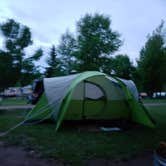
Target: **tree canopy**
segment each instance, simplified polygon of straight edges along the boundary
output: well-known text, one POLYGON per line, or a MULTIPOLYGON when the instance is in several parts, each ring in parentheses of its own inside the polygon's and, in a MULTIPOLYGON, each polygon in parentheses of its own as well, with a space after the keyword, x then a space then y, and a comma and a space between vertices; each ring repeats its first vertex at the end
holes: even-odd
POLYGON ((105 63, 103 63, 107 60, 108 62, 111 54, 118 50, 122 43, 120 39, 120 34, 117 32, 112 30, 110 26, 111 26, 111 22, 110 18, 104 15, 100 14, 90 15, 91 14, 87 14, 77 22, 77 35, 78 49, 77 58, 80 62, 79 69, 79 71, 94 70, 100 70, 105 63))
POLYGON ((67 75, 72 73, 72 71, 76 69, 77 60, 75 56, 77 51, 77 43, 76 39, 75 39, 73 34, 68 31, 65 32, 67 33, 65 33, 61 36, 60 43, 58 46, 58 53, 60 57, 61 61, 61 68, 63 71, 63 73, 67 75))
MULTIPOLYGON (((17 84, 21 85, 25 85, 30 83, 36 74, 37 70, 35 70, 34 60, 39 60, 42 55, 40 52, 40 56, 36 59, 34 58, 38 55, 32 56, 28 59, 25 53, 25 48, 32 44, 31 33, 30 28, 26 26, 19 23, 12 19, 7 20, 7 21, 0 24, 0 29, 4 38, 4 50, 0 52, 4 55, 8 56, 4 58, 10 59, 10 64, 7 65, 5 70, 7 71, 10 69, 12 73, 12 74, 9 79, 12 78, 13 80, 13 86, 17 84), (25 80, 26 77, 26 82, 25 80)), ((0 61, 0 65, 3 65, 4 61, 0 61)), ((11 84, 6 84, 6 88, 7 87, 11 84)), ((7 81, 8 83, 8 79, 3 79, 7 81)))
POLYGON ((13 68, 12 63, 12 56, 9 54, 3 51, 0 51, 0 76, 1 74, 0 79, 0 90, 2 90, 9 86, 13 86, 11 85, 15 84, 15 80, 14 76, 15 77, 13 73, 14 73, 15 68, 13 68))
MULTIPOLYGON (((51 77, 71 74, 74 72, 81 72, 89 70, 97 70, 111 75, 115 75, 122 78, 135 80, 140 89, 149 93, 150 95, 154 92, 161 91, 166 84, 166 79, 165 75, 166 71, 166 32, 164 28, 164 21, 148 36, 145 44, 141 49, 139 58, 137 62, 137 66, 133 65, 128 55, 124 54, 120 54, 113 56, 122 44, 119 33, 111 28, 111 18, 105 15, 95 13, 97 14, 86 14, 76 23, 76 33, 74 34, 68 31, 61 35, 60 41, 57 46, 53 45, 51 47, 46 61, 47 67, 45 67, 45 77, 51 77)), ((0 30, 4 40, 4 48, 0 50, 0 89, 3 89, 9 86, 13 86, 17 85, 22 86, 31 83, 33 79, 39 78, 42 76, 38 66, 37 66, 35 62, 39 61, 44 54, 43 50, 40 46, 32 55, 28 55, 25 49, 29 46, 33 44, 31 32, 30 28, 12 19, 10 19, 0 24, 0 30)))
POLYGON ((164 28, 164 22, 162 22, 158 28, 150 35, 148 37, 144 47, 141 49, 140 53, 140 57, 138 61, 138 72, 140 76, 140 81, 141 89, 146 91, 151 95, 153 94, 151 93, 158 91, 162 91, 164 84, 166 84, 166 79, 165 75, 166 71, 166 49, 164 35, 165 35, 164 28))
POLYGON ((58 76, 63 75, 61 70, 61 66, 60 61, 57 57, 57 53, 56 49, 54 45, 53 44, 50 50, 49 55, 49 56, 47 60, 47 63, 48 67, 46 67, 45 76, 48 77, 58 76))
POLYGON ((127 79, 133 79, 133 75, 132 75, 135 70, 135 68, 127 55, 119 55, 115 56, 115 57, 112 62, 112 69, 115 75, 116 76, 127 79))

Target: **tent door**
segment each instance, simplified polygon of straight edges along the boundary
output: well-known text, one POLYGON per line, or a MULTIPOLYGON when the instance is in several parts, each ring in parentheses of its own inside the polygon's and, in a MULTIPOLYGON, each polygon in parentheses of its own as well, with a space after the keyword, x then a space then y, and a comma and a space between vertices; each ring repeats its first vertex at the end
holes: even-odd
POLYGON ((83 104, 82 117, 86 119, 96 119, 100 118, 101 115, 105 108, 106 102, 106 96, 102 88, 98 85, 91 82, 85 81, 84 84, 84 97, 83 104))

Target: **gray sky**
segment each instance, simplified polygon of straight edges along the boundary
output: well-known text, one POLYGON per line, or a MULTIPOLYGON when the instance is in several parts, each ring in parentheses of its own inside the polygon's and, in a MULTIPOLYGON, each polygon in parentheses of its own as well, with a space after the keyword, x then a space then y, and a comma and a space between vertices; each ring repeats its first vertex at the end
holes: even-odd
MULTIPOLYGON (((30 27, 32 32, 34 44, 35 45, 28 49, 31 50, 37 46, 40 46, 45 48, 49 47, 53 44, 57 45, 61 34, 65 32, 68 28, 71 32, 75 32, 76 22, 83 16, 87 13, 93 13, 98 12, 110 16, 112 23, 111 27, 116 30, 121 34, 121 39, 124 40, 124 45, 120 49, 118 53, 128 54, 132 61, 138 58, 139 52, 141 48, 145 43, 147 34, 152 32, 160 23, 162 19, 166 20, 166 0, 141 0, 137 1, 131 0, 70 0, 8 0, 0 0, 0 21, 4 21, 7 18, 13 18, 18 21, 30 27)), ((0 39, 1 43, 2 41, 1 37, 0 39)))

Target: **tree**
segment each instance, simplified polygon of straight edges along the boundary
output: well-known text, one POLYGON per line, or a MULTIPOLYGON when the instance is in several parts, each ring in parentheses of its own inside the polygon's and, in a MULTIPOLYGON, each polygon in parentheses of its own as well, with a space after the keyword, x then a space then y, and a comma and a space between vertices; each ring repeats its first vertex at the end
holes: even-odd
POLYGON ((21 84, 22 80, 21 75, 23 60, 24 55, 25 57, 24 48, 25 48, 29 45, 32 44, 31 35, 30 29, 27 27, 23 25, 21 25, 13 20, 14 19, 10 19, 6 22, 2 24, 1 25, 1 29, 3 36, 4 34, 5 40, 5 44, 6 52, 12 56, 13 60, 13 67, 14 67, 16 72, 15 74, 16 78, 15 80, 19 81, 21 84))
POLYGON ((12 65, 13 74, 15 82, 21 86, 21 85, 25 85, 25 81, 26 83, 30 82, 31 78, 30 80, 26 82, 24 78, 28 79, 27 74, 28 74, 30 78, 32 76, 32 68, 34 68, 34 64, 33 61, 38 59, 38 61, 40 57, 36 59, 32 57, 30 58, 26 58, 24 49, 30 45, 32 44, 31 33, 29 27, 26 26, 19 23, 12 19, 10 19, 0 25, 0 28, 3 35, 5 39, 5 43, 4 44, 5 48, 4 52, 12 57, 12 62, 11 67, 12 65))
POLYGON ((0 51, 0 90, 2 90, 10 86, 11 86, 16 83, 14 77, 14 69, 12 65, 12 56, 1 50, 0 51))
POLYGON ((40 59, 43 55, 43 51, 40 47, 39 49, 37 49, 31 58, 32 60, 36 61, 40 60, 40 59))
POLYGON ((75 55, 77 51, 77 42, 73 35, 68 31, 62 35, 61 38, 60 43, 58 47, 58 54, 60 55, 61 63, 61 67, 66 75, 71 74, 73 70, 76 70, 76 62, 77 64, 76 60, 75 55))
POLYGON ((100 71, 107 74, 111 75, 113 70, 113 63, 114 59, 111 57, 102 57, 101 59, 100 57, 101 66, 99 67, 99 71, 100 71))
POLYGON ((112 68, 114 72, 115 75, 122 78, 128 79, 132 79, 133 77, 133 73, 135 70, 135 68, 131 62, 128 56, 126 55, 117 55, 113 60, 112 64, 112 68))
POLYGON ((57 52, 54 45, 51 47, 51 48, 48 59, 47 60, 48 67, 46 67, 45 76, 47 77, 58 76, 63 75, 62 71, 61 70, 60 61, 57 57, 57 52))
POLYGON ((39 66, 37 66, 33 63, 35 62, 40 60, 40 59, 43 55, 43 50, 40 48, 36 50, 33 55, 28 58, 23 59, 22 66, 22 72, 21 70, 22 80, 20 80, 24 82, 21 82, 21 85, 26 85, 30 83, 35 79, 43 77, 42 76, 41 72, 40 74, 39 66))
POLYGON ((110 18, 101 14, 89 15, 91 14, 87 14, 82 18, 81 18, 77 24, 77 33, 78 51, 76 55, 76 57, 79 61, 80 65, 78 70, 80 71, 93 70, 100 70, 104 65, 105 67, 105 62, 107 59, 108 63, 110 60, 110 56, 108 56, 118 50, 122 43, 120 39, 119 40, 120 36, 118 32, 112 30, 110 26, 111 22, 110 18))
POLYGON ((162 22, 158 28, 154 31, 153 31, 152 35, 149 35, 145 44, 145 46, 141 49, 140 53, 140 57, 138 61, 138 71, 140 76, 141 82, 141 89, 145 91, 151 95, 154 93, 152 92, 161 91, 163 87, 166 82, 166 76, 165 78, 166 68, 166 50, 164 38, 165 33, 164 30, 164 22, 162 22))

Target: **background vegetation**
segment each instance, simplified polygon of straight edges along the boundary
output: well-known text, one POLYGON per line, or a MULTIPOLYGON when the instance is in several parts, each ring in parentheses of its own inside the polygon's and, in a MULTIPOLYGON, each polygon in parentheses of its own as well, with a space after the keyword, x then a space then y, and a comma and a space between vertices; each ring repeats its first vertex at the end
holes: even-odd
POLYGON ((123 44, 120 33, 111 28, 111 19, 107 16, 97 13, 93 15, 87 14, 81 18, 76 24, 76 30, 75 35, 68 31, 62 34, 59 44, 51 46, 48 55, 44 55, 42 48, 36 48, 36 51, 32 55, 28 55, 25 50, 28 47, 33 44, 32 36, 30 28, 12 19, 7 20, 0 24, 0 30, 3 36, 4 42, 4 46, 0 51, 0 89, 2 90, 10 86, 23 86, 31 83, 36 78, 59 76, 91 70, 101 71, 113 76, 115 75, 122 78, 133 79, 136 83, 140 91, 146 92, 151 95, 155 92, 163 91, 166 84, 166 79, 165 75, 166 71, 166 33, 163 20, 161 23, 152 33, 148 35, 146 43, 142 43, 143 47, 140 51, 140 55, 135 66, 134 66, 128 55, 123 54, 119 55, 115 54, 123 44), (36 62, 40 60, 42 56, 47 57, 46 61, 46 65, 44 73, 39 70, 39 66, 35 66, 36 62))

